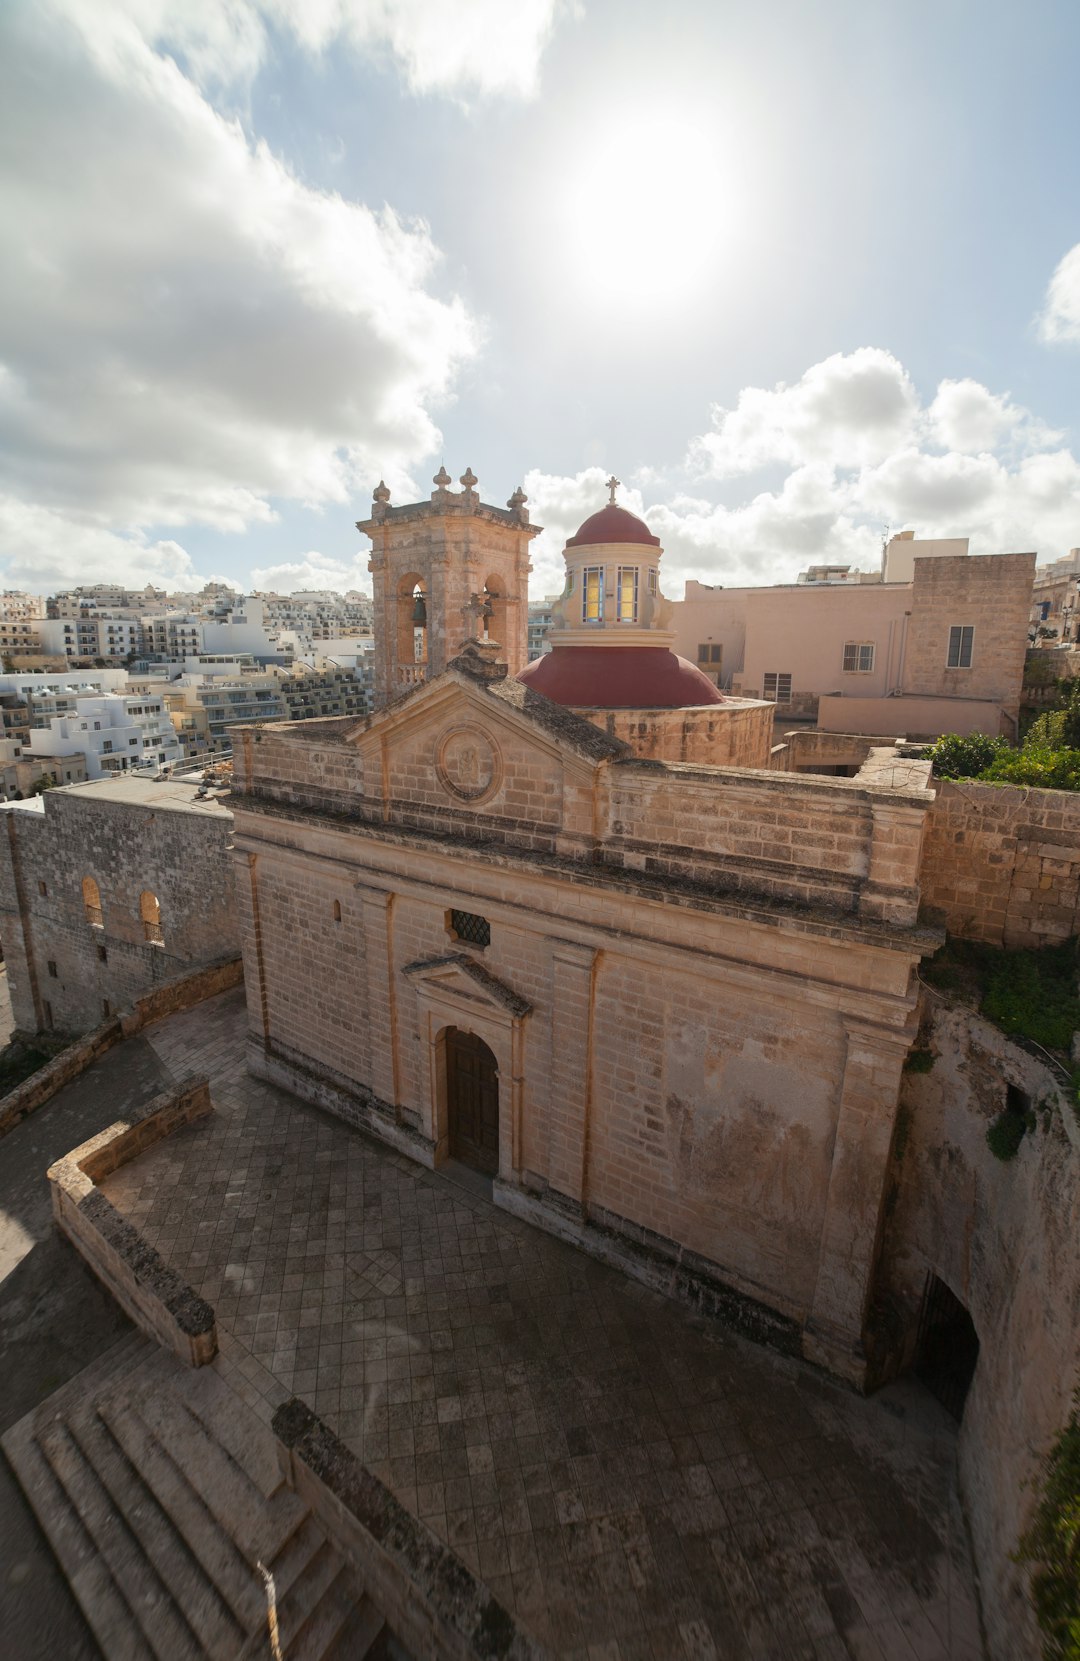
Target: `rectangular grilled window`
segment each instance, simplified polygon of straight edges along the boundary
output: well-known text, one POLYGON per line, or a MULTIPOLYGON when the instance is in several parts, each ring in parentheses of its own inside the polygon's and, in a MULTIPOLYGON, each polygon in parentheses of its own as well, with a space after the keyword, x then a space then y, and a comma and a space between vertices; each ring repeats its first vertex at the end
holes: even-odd
POLYGON ((638 571, 636 567, 620 568, 617 573, 618 621, 636 622, 638 609, 638 571))
POLYGON ((843 651, 843 672, 872 673, 874 662, 874 643, 853 643, 849 642, 845 644, 843 651))
POLYGON ((452 909, 449 915, 449 931, 455 940, 483 948, 490 944, 491 935, 489 922, 480 915, 452 909))
POLYGON ((971 666, 974 626, 950 626, 947 666, 951 668, 966 668, 971 666))
POLYGON ((791 673, 770 672, 764 674, 764 682, 763 697, 767 700, 783 703, 790 703, 792 683, 791 673))

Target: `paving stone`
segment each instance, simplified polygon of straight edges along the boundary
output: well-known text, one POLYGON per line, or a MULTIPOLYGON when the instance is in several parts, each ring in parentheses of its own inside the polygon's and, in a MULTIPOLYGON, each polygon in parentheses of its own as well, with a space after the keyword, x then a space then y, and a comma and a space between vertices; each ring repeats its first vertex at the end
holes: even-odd
POLYGON ((499 1585, 523 1622, 561 1653, 678 1656, 721 1654, 729 1661, 855 1656, 960 1661, 979 1653, 972 1578, 954 1491, 955 1440, 935 1406, 911 1383, 866 1402, 788 1359, 757 1349, 284 1093, 247 1075, 242 1062, 246 1021, 242 999, 232 994, 156 1026, 148 1036, 165 1065, 209 1072, 215 1114, 109 1177, 104 1191, 202 1295, 215 1299, 223 1350, 215 1364, 266 1410, 290 1390, 308 1399, 355 1451, 471 1565, 499 1585))

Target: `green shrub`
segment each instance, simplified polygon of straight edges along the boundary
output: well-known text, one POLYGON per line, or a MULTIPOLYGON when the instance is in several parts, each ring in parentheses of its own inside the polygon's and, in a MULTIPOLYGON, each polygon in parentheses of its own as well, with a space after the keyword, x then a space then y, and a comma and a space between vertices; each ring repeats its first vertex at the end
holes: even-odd
POLYGON ((1009 1161, 1015 1157, 1028 1126, 1025 1115, 1006 1109, 998 1117, 988 1129, 986 1133, 986 1140, 992 1154, 1001 1161, 1009 1161))
POLYGON ((1039 715, 1028 728, 1022 746, 1023 750, 1038 748, 1060 749, 1063 744, 1064 710, 1051 710, 1039 715))
POLYGON ((1016 1561, 1035 1565, 1031 1588, 1032 1601, 1043 1638, 1043 1661, 1080 1661, 1080 1421, 1080 1396, 1076 1397, 1071 1418, 1051 1450, 1044 1467, 1041 1496, 1032 1523, 1020 1541, 1015 1557, 1016 1561))
POLYGON ((922 964, 921 975, 929 984, 957 995, 975 1006, 1006 1033, 1031 1039, 1047 1048, 1068 1052, 1073 1032, 1080 1030, 1080 996, 1077 991, 1078 941, 1074 939, 1037 950, 1006 949, 951 937, 933 958, 922 964))
POLYGON ((1080 748, 1052 748, 1047 745, 1028 741, 1022 751, 1003 749, 979 776, 983 781, 1080 792, 1080 748))
POLYGON ((1080 1030, 1080 1000, 1076 988, 1077 946, 1073 939, 1058 946, 1032 950, 1001 951, 990 962, 981 1004, 981 1012, 1007 1033, 1022 1035, 1048 1048, 1068 1051, 1074 1031, 1080 1030))
POLYGON ((973 734, 965 737, 955 734, 947 734, 938 739, 927 753, 932 762, 935 775, 946 778, 971 778, 979 776, 1001 752, 1008 752, 1008 745, 1004 739, 981 734, 973 734))
POLYGON ((929 1073, 934 1065, 935 1054, 930 1048, 913 1048, 905 1059, 904 1066, 905 1070, 918 1074, 929 1073))

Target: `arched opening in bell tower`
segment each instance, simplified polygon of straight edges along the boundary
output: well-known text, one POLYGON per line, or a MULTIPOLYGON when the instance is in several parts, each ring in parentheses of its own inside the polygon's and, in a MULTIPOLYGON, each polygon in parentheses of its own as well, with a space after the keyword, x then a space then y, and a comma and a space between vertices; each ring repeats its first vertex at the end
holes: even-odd
POLYGON ((429 613, 430 594, 419 573, 409 572, 398 581, 396 599, 396 658, 399 682, 406 684, 412 680, 424 678, 429 660, 429 613))
POLYGON ((483 591, 481 597, 485 603, 484 616, 481 622, 488 638, 506 647, 508 643, 506 581, 495 574, 490 574, 485 579, 483 591))

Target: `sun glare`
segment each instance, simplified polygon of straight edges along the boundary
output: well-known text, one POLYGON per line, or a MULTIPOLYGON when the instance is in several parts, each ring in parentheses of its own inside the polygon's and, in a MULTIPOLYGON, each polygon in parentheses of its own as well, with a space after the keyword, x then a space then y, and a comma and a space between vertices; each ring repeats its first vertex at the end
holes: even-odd
POLYGON ((683 115, 633 112, 607 121, 579 146, 564 176, 564 205, 568 220, 568 274, 577 279, 584 294, 619 312, 643 313, 686 301, 705 288, 732 240, 737 207, 717 129, 707 121, 683 115))

